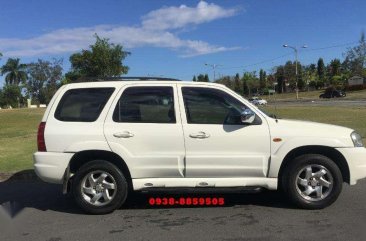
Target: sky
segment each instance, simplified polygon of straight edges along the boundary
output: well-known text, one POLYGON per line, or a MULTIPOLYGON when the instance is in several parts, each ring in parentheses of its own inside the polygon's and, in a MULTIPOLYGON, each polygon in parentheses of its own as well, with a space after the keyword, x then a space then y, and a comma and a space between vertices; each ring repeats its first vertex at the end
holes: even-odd
MULTIPOLYGON (((0 65, 4 65, 8 58, 20 58, 22 63, 29 63, 38 59, 50 60, 63 58, 64 73, 70 69, 69 56, 84 49, 95 42, 94 33, 104 38, 109 38, 112 43, 120 44, 132 54, 123 62, 130 67, 129 76, 157 76, 191 80, 194 75, 207 73, 213 79, 212 65, 217 65, 215 78, 225 75, 233 75, 247 71, 257 71, 262 68, 270 73, 273 66, 283 64, 288 60, 294 60, 294 50, 282 47, 283 43, 299 48, 299 61, 304 64, 316 63, 320 56, 327 62, 334 58, 343 58, 343 53, 350 47, 355 46, 366 26, 364 11, 366 4, 365 0, 344 1, 340 0, 281 0, 227 0, 223 1, 131 0, 69 0, 58 1, 40 0, 1 0, 0 17, 0 52, 4 54, 0 61, 0 65), (305 43, 309 47, 305 49, 301 48, 305 43)), ((4 76, 0 76, 0 86, 2 86, 4 76)))

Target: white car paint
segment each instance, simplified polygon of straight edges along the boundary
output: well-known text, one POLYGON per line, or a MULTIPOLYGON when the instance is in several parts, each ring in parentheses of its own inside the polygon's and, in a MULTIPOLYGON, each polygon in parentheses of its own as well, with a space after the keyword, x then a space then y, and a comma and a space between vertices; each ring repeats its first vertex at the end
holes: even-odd
POLYGON ((188 187, 192 188, 197 187, 243 187, 247 186, 251 187, 255 187, 259 186, 271 190, 277 190, 277 178, 252 177, 246 178, 232 178, 222 177, 220 178, 179 178, 181 179, 173 178, 155 178, 137 179, 133 179, 133 184, 134 190, 142 190, 150 187, 150 183, 154 184, 154 187, 164 188, 179 187, 188 187))
POLYGON ((271 138, 281 138, 282 142, 272 142, 271 149, 271 164, 268 176, 271 177, 277 177, 283 160, 288 153, 296 148, 304 146, 314 146, 314 145, 331 147, 336 148, 348 148, 357 149, 354 146, 350 136, 353 130, 348 128, 332 125, 313 122, 293 120, 287 120, 283 119, 275 120, 270 118, 268 121, 271 132, 271 138))
POLYGON ((210 83, 203 83, 164 81, 151 81, 147 82, 133 81, 114 81, 110 82, 95 82, 72 84, 61 87, 52 99, 46 110, 42 121, 46 122, 45 137, 47 152, 38 152, 34 154, 35 169, 38 175, 45 181, 62 184, 65 171, 73 155, 81 151, 92 150, 101 150, 113 152, 120 156, 125 162, 130 171, 135 190, 150 187, 197 187, 203 182, 215 187, 260 186, 270 189, 276 189, 279 171, 282 161, 289 152, 298 147, 310 145, 326 146, 337 149, 346 159, 350 170, 350 184, 354 184, 360 179, 366 177, 366 149, 362 147, 354 147, 350 135, 353 130, 337 126, 299 121, 281 120, 276 120, 265 115, 257 107, 234 92, 221 85, 210 83), (200 86, 219 89, 228 93, 243 103, 262 119, 262 125, 227 129, 222 125, 191 125, 187 123, 180 88, 183 86, 200 86), (166 124, 116 123, 111 119, 116 103, 126 86, 144 86, 170 86, 174 88, 176 124, 166 124), (112 87, 116 88, 96 122, 63 122, 54 118, 55 108, 63 95, 69 88, 112 87), (208 133, 211 137, 204 139, 192 139, 188 135, 202 131, 208 133), (114 134, 123 133, 128 131, 134 135, 130 138, 116 138, 114 134), (281 142, 274 142, 273 138, 281 138, 281 142))
MULTIPOLYGON (((186 177, 265 177, 267 173, 268 163, 270 155, 270 143, 268 126, 264 118, 261 125, 238 126, 234 125, 217 125, 187 124, 187 119, 184 110, 182 113, 182 119, 186 149, 186 177), (201 132, 206 133, 210 137, 205 139, 192 138, 191 135, 201 132)), ((179 82, 179 99, 183 99, 182 93, 180 89, 184 84, 179 82)), ((180 101, 180 107, 181 111, 185 109, 183 101, 180 101)), ((208 87, 204 84, 196 84, 195 87, 208 87)), ((221 86, 212 86, 211 88, 222 90, 221 86)))
MULTIPOLYGON (((104 127, 104 133, 112 151, 121 156, 128 166, 133 178, 176 178, 183 177, 184 167, 184 162, 185 150, 183 136, 183 132, 181 124, 179 109, 175 107, 176 119, 176 123, 163 124, 155 123, 118 123, 113 121, 112 117, 114 109, 113 107, 109 112, 105 120, 104 127), (120 138, 113 136, 117 133, 131 133, 134 137, 126 138, 120 138)), ((129 87, 140 86, 156 86, 156 84, 144 83, 145 84, 127 84, 120 90, 112 105, 115 106, 124 90, 129 87)), ((176 85, 160 83, 159 86, 172 86, 174 89, 174 93, 176 93, 176 85)), ((175 103, 178 103, 178 98, 176 94, 174 96, 175 103)))
POLYGON ((258 97, 253 97, 251 103, 253 103, 255 105, 267 105, 267 101, 258 97))

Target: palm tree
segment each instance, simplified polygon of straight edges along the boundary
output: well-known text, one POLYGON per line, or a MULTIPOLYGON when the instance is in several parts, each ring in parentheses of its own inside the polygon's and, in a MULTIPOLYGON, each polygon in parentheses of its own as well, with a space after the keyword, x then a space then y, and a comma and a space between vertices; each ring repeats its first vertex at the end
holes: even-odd
POLYGON ((25 64, 19 64, 20 60, 19 58, 13 59, 14 58, 9 58, 6 63, 1 69, 1 75, 2 75, 6 74, 5 79, 6 84, 10 84, 19 85, 19 83, 24 82, 27 78, 26 69, 27 65, 25 64))

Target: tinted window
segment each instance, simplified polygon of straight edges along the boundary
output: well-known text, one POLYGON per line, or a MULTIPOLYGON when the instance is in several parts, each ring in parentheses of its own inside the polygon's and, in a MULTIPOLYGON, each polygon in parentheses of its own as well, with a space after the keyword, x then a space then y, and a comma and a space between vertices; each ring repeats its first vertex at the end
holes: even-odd
POLYGON ((113 115, 113 120, 117 122, 148 123, 176 123, 175 111, 174 110, 173 87, 130 87, 125 90, 122 95, 117 105, 113 115))
POLYGON ((243 110, 246 109, 246 106, 236 99, 230 95, 225 92, 216 89, 195 87, 183 87, 182 90, 186 114, 187 118, 187 122, 193 124, 220 124, 237 125, 242 124, 240 117, 243 110))
POLYGON ((61 121, 84 122, 93 122, 98 118, 106 103, 110 97, 114 90, 114 88, 85 88, 81 89, 74 89, 66 91, 57 107, 55 114, 55 118, 61 121))

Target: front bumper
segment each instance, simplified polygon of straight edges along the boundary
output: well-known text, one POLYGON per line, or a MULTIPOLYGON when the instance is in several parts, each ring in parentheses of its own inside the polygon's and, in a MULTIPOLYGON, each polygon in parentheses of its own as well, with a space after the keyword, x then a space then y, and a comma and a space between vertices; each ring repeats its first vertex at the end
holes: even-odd
POLYGON ((361 179, 366 178, 366 148, 360 147, 356 147, 352 148, 336 148, 345 158, 347 161, 349 167, 350 175, 350 185, 354 185, 358 182, 357 181, 361 179))
POLYGON ((36 173, 39 178, 46 182, 59 184, 63 184, 63 177, 65 172, 74 153, 67 153, 45 152, 37 152, 33 154, 34 164, 34 168, 36 173))

